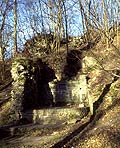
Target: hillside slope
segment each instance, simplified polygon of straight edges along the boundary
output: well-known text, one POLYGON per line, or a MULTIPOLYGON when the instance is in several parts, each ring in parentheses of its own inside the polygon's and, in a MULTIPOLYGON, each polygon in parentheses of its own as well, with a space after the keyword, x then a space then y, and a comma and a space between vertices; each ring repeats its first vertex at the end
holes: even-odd
MULTIPOLYGON (((120 111, 120 49, 120 42, 116 42, 116 40, 120 39, 120 36, 115 37, 113 42, 107 50, 105 43, 102 39, 95 45, 92 48, 83 50, 82 53, 82 72, 79 74, 84 74, 88 77, 89 101, 89 105, 93 105, 93 116, 89 113, 86 117, 81 120, 72 120, 71 123, 66 122, 57 124, 53 126, 50 124, 46 126, 42 125, 36 125, 32 124, 26 125, 21 125, 16 128, 12 136, 5 138, 0 141, 0 147, 2 148, 6 147, 7 148, 13 147, 14 148, 20 148, 24 147, 29 148, 29 147, 34 148, 38 148, 42 147, 47 148, 60 148, 64 147, 69 148, 73 147, 74 148, 120 148, 120 115, 119 117, 120 111)), ((3 116, 7 113, 7 106, 2 107, 4 108, 6 112, 3 116)), ((60 64, 61 60, 58 60, 57 63, 60 64)), ((9 108, 10 105, 11 104, 6 104, 9 108)), ((54 64, 54 60, 53 60, 51 65, 54 64)), ((1 107, 1 112, 4 113, 1 107)), ((60 72, 57 73, 60 74, 60 72)), ((4 98, 4 96, 1 97, 4 98)), ((80 49, 75 49, 78 50, 80 49)), ((12 129, 14 128, 9 128, 12 129)))

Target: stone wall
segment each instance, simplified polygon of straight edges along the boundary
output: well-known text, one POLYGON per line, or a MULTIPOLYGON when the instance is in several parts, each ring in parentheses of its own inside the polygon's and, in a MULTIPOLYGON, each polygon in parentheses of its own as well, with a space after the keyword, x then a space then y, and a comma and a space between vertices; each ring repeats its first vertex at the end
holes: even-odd
MULTIPOLYGON (((12 77, 14 80, 13 84, 12 85, 13 87, 11 92, 12 98, 13 105, 12 103, 12 109, 15 110, 16 114, 17 113, 22 110, 23 110, 22 102, 24 97, 24 85, 26 81, 27 77, 27 74, 32 80, 33 76, 34 75, 29 75, 29 73, 28 66, 30 65, 30 61, 23 58, 24 59, 18 59, 20 58, 16 59, 12 64, 12 68, 11 71, 12 77)), ((34 72, 34 69, 32 69, 30 70, 34 72)), ((31 66, 32 68, 32 65, 31 66)))
POLYGON ((64 80, 52 82, 49 83, 50 88, 54 98, 54 102, 58 105, 63 104, 69 104, 67 103, 77 104, 83 107, 84 106, 88 106, 89 103, 88 98, 88 86, 87 82, 86 75, 78 73, 78 75, 71 80, 64 80))
POLYGON ((87 83, 86 74, 82 74, 81 70, 82 68, 82 52, 77 50, 71 50, 66 56, 66 63, 64 64, 63 71, 61 75, 61 79, 58 80, 60 81, 54 82, 50 82, 49 85, 51 89, 52 93, 54 97, 54 100, 55 104, 59 105, 62 104, 74 103, 75 104, 83 104, 83 106, 88 104, 87 102, 86 104, 88 98, 87 97, 87 83))
POLYGON ((38 123, 43 125, 44 124, 58 124, 62 122, 66 122, 68 124, 73 122, 74 123, 78 120, 82 119, 88 112, 87 108, 82 109, 73 107, 73 108, 64 107, 64 108, 55 107, 55 108, 46 109, 38 110, 33 110, 33 119, 34 123, 38 123))
POLYGON ((69 104, 76 104, 80 107, 84 107, 89 105, 89 96, 87 80, 87 75, 81 72, 82 66, 82 53, 78 51, 73 50, 67 55, 66 60, 67 61, 65 67, 63 67, 63 72, 61 75, 61 79, 56 79, 55 73, 53 69, 52 69, 44 62, 40 59, 39 58, 31 59, 23 57, 21 59, 21 57, 14 59, 13 63, 12 64, 12 69, 11 71, 13 79, 14 79, 12 93, 13 107, 16 112, 23 112, 27 110, 36 109, 43 107, 54 106, 52 105, 59 106, 69 104))

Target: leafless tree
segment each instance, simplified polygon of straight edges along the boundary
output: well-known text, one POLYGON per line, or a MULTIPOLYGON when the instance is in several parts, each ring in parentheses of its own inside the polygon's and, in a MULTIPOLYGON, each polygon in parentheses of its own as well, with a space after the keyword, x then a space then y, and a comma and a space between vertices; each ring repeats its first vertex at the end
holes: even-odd
POLYGON ((17 0, 14 0, 14 57, 17 52, 17 0))
POLYGON ((7 52, 7 48, 9 45, 10 38, 12 33, 11 28, 11 24, 8 23, 8 13, 11 11, 12 7, 12 2, 9 0, 4 0, 4 1, 2 0, 0 3, 0 21, 1 19, 0 26, 0 56, 1 66, 0 71, 2 79, 3 81, 4 79, 4 74, 5 68, 4 66, 5 52, 7 52))

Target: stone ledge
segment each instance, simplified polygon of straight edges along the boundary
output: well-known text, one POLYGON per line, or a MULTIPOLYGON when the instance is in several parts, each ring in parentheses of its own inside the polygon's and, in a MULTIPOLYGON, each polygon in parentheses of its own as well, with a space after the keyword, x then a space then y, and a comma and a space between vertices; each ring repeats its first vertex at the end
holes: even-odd
POLYGON ((22 114, 23 119, 24 118, 28 118, 26 119, 31 120, 35 123, 44 124, 42 125, 51 124, 55 124, 59 122, 65 122, 70 123, 70 121, 76 121, 82 119, 83 117, 87 115, 88 111, 88 109, 86 108, 79 108, 75 107, 73 108, 67 107, 61 108, 63 107, 57 107, 53 108, 45 109, 31 110, 27 111, 22 114))

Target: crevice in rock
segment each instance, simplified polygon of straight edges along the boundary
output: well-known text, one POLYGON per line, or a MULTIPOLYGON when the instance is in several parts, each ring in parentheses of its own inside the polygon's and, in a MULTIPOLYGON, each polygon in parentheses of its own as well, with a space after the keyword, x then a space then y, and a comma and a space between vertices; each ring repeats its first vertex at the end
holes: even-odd
MULTIPOLYGON (((117 70, 116 75, 117 75, 119 76, 115 76, 112 82, 108 84, 107 83, 102 92, 102 93, 96 102, 95 101, 93 105, 94 107, 93 106, 94 110, 93 116, 94 115, 96 110, 99 108, 102 103, 104 98, 109 91, 112 84, 119 79, 120 71, 120 70, 117 70)), ((91 118, 91 120, 92 120, 92 119, 91 118)))
POLYGON ((63 73, 62 79, 69 79, 67 80, 71 79, 71 78, 76 76, 79 71, 80 73, 80 71, 82 68, 82 52, 78 50, 72 50, 67 54, 66 61, 67 62, 64 68, 63 73))

